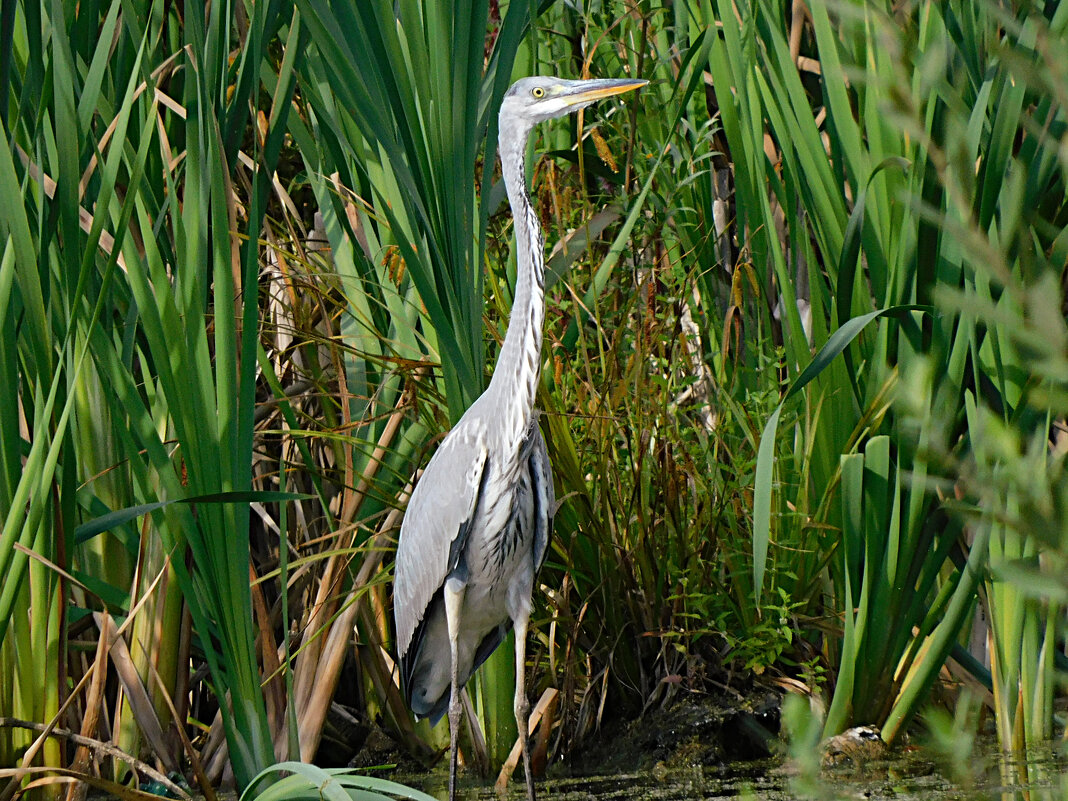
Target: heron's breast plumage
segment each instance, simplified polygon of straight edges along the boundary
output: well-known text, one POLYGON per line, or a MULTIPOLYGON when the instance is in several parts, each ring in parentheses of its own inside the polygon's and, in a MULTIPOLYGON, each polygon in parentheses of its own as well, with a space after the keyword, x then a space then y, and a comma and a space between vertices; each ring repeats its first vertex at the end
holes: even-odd
POLYGON ((506 489, 495 497, 493 504, 486 511, 485 525, 480 532, 481 536, 475 537, 469 542, 468 553, 476 555, 479 563, 477 569, 488 581, 497 582, 513 560, 520 558, 525 550, 529 557, 532 510, 528 490, 524 491, 528 484, 517 469, 502 479, 506 489))

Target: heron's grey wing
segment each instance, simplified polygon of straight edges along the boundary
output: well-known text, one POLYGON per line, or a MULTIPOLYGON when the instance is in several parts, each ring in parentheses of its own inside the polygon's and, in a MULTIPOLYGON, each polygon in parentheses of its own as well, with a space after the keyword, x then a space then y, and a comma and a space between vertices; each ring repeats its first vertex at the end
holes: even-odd
POLYGON ((445 581, 451 568, 450 559, 454 544, 465 537, 476 510, 487 456, 484 436, 478 426, 457 427, 448 435, 432 458, 414 489, 403 520, 397 548, 394 577, 394 614, 399 657, 403 657, 411 644, 414 633, 435 594, 445 581))
POLYGON ((555 496, 550 465, 545 440, 535 417, 531 434, 532 440, 528 461, 534 505, 534 535, 533 552, 535 572, 539 570, 546 557, 551 534, 555 505, 555 496))

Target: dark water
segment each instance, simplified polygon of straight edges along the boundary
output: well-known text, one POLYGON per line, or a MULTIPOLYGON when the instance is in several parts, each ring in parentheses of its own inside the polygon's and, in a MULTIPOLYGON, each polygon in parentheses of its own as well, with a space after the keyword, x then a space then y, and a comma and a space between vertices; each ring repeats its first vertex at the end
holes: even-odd
MULTIPOLYGON (((615 773, 611 775, 557 776, 537 782, 538 801, 710 801, 714 799, 777 801, 807 800, 816 801, 1008 801, 1068 801, 1068 753, 1065 742, 1057 741, 1031 749, 1026 760, 1003 757, 991 744, 977 748, 956 764, 941 760, 922 749, 910 749, 860 767, 806 775, 783 759, 718 766, 667 767, 661 764, 648 771, 615 773)), ((526 801, 521 769, 505 794, 498 796, 491 783, 462 777, 457 797, 458 801, 526 801)), ((440 770, 428 775, 389 776, 439 799, 447 799, 447 774, 440 770)), ((227 801, 233 801, 233 795, 223 795, 227 801)))
MULTIPOLYGON (((538 782, 538 801, 680 801, 722 799, 743 799, 836 801, 858 799, 893 799, 897 801, 1068 801, 1068 763, 1062 742, 1034 749, 1025 762, 1003 758, 992 749, 970 755, 966 764, 947 765, 918 749, 856 769, 805 777, 781 761, 746 763, 720 767, 702 766, 600 776, 553 778, 538 782)), ((462 780, 458 801, 521 801, 526 798, 521 772, 503 797, 498 795, 491 785, 462 780)), ((428 781, 408 781, 438 799, 447 799, 447 777, 437 774, 428 781)))

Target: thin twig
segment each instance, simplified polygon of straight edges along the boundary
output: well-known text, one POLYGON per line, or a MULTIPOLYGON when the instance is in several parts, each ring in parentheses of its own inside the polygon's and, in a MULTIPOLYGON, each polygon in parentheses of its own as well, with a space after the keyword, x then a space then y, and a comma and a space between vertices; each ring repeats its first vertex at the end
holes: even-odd
MULTIPOLYGON (((50 728, 44 724, 7 717, 0 717, 0 728, 16 728, 38 732, 88 748, 96 753, 111 757, 130 765, 134 770, 163 785, 186 801, 193 801, 192 797, 178 785, 163 774, 113 745, 77 734, 61 728, 50 728)), ((0 776, 8 776, 15 777, 19 769, 0 770, 0 776)))

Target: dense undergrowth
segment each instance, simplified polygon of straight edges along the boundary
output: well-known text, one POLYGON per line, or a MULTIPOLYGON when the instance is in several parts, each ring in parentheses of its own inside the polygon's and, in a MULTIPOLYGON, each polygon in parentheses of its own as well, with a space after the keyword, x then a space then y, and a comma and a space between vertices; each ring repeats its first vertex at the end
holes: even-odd
MULTIPOLYGON (((398 691, 389 620, 390 553, 415 471, 485 383, 506 324, 515 269, 510 222, 493 154, 498 101, 514 76, 542 73, 649 78, 641 93, 542 128, 531 156, 532 193, 550 244, 541 415, 560 501, 529 647, 532 703, 543 702, 539 750, 559 758, 595 734, 606 717, 633 717, 680 694, 764 687, 807 695, 827 736, 862 722, 898 739, 933 697, 952 705, 963 690, 992 708, 1004 749, 1062 735, 1068 560, 1066 234, 1068 7, 1058 2, 805 3, 785 0, 569 3, 327 2, 139 6, 115 3, 4 3, 0 51, 0 463, 0 759, 12 792, 36 778, 72 775, 103 784, 127 779, 131 757, 192 775, 206 790, 227 776, 246 787, 277 759, 315 760, 324 736, 357 746, 368 725, 379 726, 419 760, 433 761, 443 733, 412 722, 398 691)), ((511 649, 501 648, 468 689, 477 725, 464 736, 465 762, 494 771, 513 745, 511 649)))

